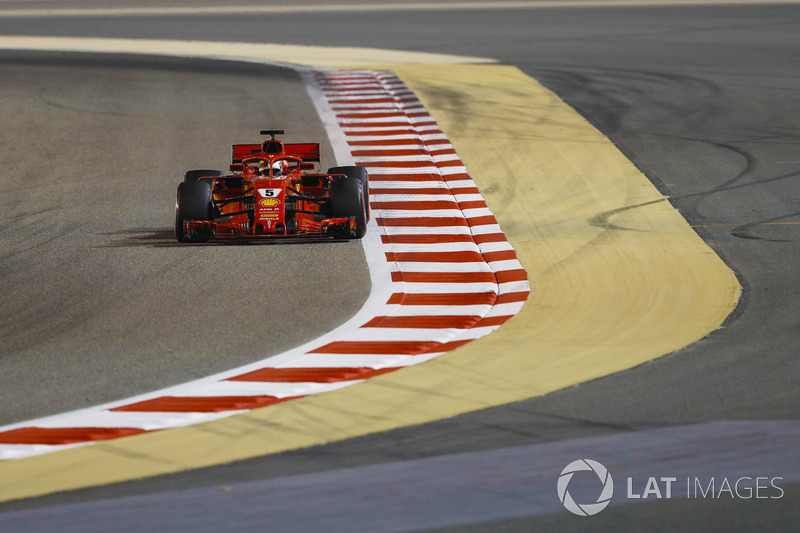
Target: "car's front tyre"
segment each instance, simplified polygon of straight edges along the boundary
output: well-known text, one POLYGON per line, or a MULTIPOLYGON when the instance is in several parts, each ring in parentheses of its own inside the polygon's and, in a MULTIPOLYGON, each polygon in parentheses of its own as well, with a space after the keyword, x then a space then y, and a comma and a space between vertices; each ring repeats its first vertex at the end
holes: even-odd
POLYGON ((366 206, 367 200, 363 189, 361 180, 357 177, 347 177, 345 178, 335 179, 329 184, 330 201, 329 212, 331 218, 344 218, 355 217, 355 232, 350 236, 359 239, 363 237, 366 232, 367 216, 367 210, 366 206))
POLYGON ((183 243, 196 242, 206 242, 210 236, 207 232, 189 233, 185 231, 184 222, 188 221, 199 220, 205 221, 213 219, 211 185, 205 182, 192 181, 179 184, 177 192, 175 211, 175 236, 178 241, 183 243))
POLYGON ((365 199, 366 215, 366 221, 369 222, 371 215, 369 201, 369 182, 368 173, 365 168, 357 166, 342 166, 338 167, 332 167, 328 169, 328 174, 343 174, 352 179, 354 178, 359 180, 362 185, 363 195, 365 199))

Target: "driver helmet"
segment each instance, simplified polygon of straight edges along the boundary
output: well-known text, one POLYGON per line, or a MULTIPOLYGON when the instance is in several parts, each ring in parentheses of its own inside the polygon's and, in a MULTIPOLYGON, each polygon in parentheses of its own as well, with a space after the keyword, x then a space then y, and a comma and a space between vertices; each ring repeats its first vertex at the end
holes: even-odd
POLYGON ((286 172, 288 164, 283 160, 278 160, 280 161, 275 161, 272 165, 273 176, 281 176, 286 172))

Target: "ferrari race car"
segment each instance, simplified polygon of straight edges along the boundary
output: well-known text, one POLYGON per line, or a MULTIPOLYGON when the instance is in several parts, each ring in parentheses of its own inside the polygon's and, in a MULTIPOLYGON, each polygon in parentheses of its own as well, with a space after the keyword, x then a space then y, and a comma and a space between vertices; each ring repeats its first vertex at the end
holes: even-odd
POLYGON ((364 236, 369 218, 369 193, 367 170, 356 166, 332 167, 325 174, 316 172, 320 157, 319 143, 284 143, 274 137, 283 134, 283 130, 267 130, 259 132, 270 137, 261 144, 238 144, 232 146, 232 162, 229 173, 216 170, 189 170, 178 187, 175 211, 175 236, 180 243, 205 242, 211 239, 271 238, 303 236, 324 236, 359 239, 364 236))

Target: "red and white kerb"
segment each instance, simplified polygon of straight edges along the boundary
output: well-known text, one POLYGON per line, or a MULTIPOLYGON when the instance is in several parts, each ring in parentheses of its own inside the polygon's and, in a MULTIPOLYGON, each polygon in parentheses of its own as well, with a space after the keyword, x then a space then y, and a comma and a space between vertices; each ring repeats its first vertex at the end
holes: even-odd
POLYGON ((316 72, 316 83, 338 123, 355 164, 368 168, 372 217, 369 233, 380 238, 364 238, 365 252, 386 258, 380 273, 373 272, 373 295, 377 290, 387 297, 353 320, 313 342, 268 359, 204 379, 109 404, 7 426, 0 428, 0 459, 14 459, 105 440, 218 419, 253 409, 346 387, 375 376, 429 360, 492 332, 520 310, 530 291, 526 275, 513 250, 448 139, 411 90, 393 72, 363 70, 316 72))

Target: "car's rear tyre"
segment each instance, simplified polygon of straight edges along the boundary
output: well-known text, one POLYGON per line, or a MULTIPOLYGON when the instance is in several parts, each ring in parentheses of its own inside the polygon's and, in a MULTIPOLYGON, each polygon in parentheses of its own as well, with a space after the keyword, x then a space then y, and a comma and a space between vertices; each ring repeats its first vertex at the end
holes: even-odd
POLYGON ((331 181, 329 187, 330 199, 329 208, 330 218, 336 218, 355 217, 356 225, 355 233, 350 237, 360 239, 365 235, 366 231, 367 218, 366 209, 366 197, 364 193, 361 180, 357 177, 346 177, 331 181))
POLYGON ((197 170, 190 170, 186 172, 184 178, 184 182, 197 182, 199 178, 206 177, 216 177, 223 176, 225 172, 218 170, 213 170, 199 169, 197 170))
POLYGON ((210 236, 207 232, 188 234, 184 231, 184 222, 195 220, 213 220, 211 187, 209 183, 193 181, 195 182, 184 182, 178 185, 175 212, 175 237, 180 242, 206 242, 210 236))
POLYGON ((369 188, 368 173, 365 168, 356 166, 341 166, 339 167, 333 167, 328 169, 328 174, 343 174, 350 178, 357 178, 361 182, 365 200, 366 214, 367 223, 370 219, 371 215, 369 201, 369 188))

